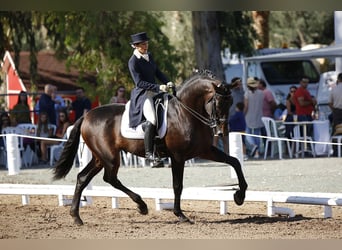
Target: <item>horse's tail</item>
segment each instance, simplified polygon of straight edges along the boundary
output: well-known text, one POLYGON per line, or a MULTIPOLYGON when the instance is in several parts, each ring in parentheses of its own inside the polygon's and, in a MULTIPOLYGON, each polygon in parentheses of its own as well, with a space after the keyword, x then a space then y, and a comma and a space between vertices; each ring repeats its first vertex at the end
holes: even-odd
POLYGON ((59 159, 55 165, 54 168, 54 175, 53 179, 58 180, 64 178, 69 172, 70 171, 74 161, 75 156, 76 156, 79 144, 80 138, 80 128, 84 118, 82 117, 76 121, 68 139, 65 143, 64 146, 63 150, 59 159))

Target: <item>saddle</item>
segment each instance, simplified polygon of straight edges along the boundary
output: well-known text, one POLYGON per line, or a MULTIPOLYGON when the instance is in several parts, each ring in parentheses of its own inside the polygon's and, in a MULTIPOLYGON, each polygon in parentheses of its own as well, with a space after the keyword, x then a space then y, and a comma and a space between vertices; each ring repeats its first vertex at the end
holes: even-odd
MULTIPOLYGON (((157 123, 156 125, 157 129, 157 134, 160 139, 164 137, 166 133, 167 127, 167 115, 168 103, 172 96, 166 93, 161 93, 156 95, 153 99, 154 99, 155 108, 157 123)), ((128 101, 125 106, 125 110, 122 117, 121 126, 121 133, 123 137, 131 139, 144 139, 144 123, 140 124, 135 128, 129 128, 129 113, 130 101, 128 101)))

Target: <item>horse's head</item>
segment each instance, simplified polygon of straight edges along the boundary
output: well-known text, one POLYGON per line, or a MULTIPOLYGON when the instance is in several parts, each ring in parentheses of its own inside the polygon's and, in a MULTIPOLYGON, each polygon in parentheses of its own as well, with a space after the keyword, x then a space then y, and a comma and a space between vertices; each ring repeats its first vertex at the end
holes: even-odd
POLYGON ((232 86, 217 79, 215 77, 210 71, 205 70, 198 72, 189 80, 185 82, 177 92, 177 97, 181 106, 202 122, 209 126, 215 128, 218 124, 220 128, 225 123, 226 125, 229 113, 229 109, 232 103, 231 91, 230 90, 232 86))
POLYGON ((215 91, 214 98, 213 96, 214 104, 214 109, 216 120, 217 125, 216 130, 216 134, 219 134, 228 135, 228 125, 229 110, 233 102, 233 99, 231 95, 231 89, 233 86, 226 83, 226 82, 222 82, 218 84, 213 84, 215 91))

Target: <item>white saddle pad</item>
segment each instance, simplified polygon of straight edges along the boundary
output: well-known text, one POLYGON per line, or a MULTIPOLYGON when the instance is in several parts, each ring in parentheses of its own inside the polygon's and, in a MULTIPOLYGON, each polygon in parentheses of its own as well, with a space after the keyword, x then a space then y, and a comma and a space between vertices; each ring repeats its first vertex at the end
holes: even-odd
MULTIPOLYGON (((141 123, 138 127, 134 128, 130 128, 129 125, 129 113, 130 101, 128 101, 125 106, 125 110, 122 117, 121 126, 121 133, 123 137, 131 139, 144 139, 144 132, 141 123)), ((159 138, 163 138, 165 136, 167 128, 167 109, 168 103, 167 96, 164 96, 164 104, 163 102, 162 107, 164 110, 164 117, 162 125, 158 130, 158 134, 159 138)))

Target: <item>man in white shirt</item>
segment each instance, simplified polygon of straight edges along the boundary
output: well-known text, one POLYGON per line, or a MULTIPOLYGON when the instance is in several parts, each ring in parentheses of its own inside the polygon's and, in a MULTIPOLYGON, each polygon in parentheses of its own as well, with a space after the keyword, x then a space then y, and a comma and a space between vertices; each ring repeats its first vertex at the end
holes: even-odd
POLYGON ((332 111, 333 119, 332 126, 333 130, 332 133, 333 135, 335 131, 335 127, 339 124, 342 124, 342 73, 339 73, 337 79, 336 86, 331 90, 329 98, 329 105, 332 111))

